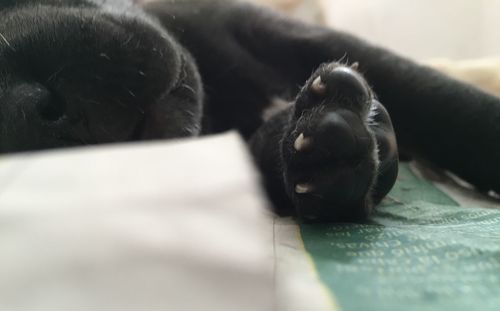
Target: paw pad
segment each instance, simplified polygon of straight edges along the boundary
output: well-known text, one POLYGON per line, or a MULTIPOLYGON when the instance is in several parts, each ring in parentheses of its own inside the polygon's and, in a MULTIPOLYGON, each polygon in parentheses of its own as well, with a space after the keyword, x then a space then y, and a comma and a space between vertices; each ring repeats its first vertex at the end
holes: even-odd
POLYGON ((307 82, 296 98, 293 114, 282 144, 282 155, 284 163, 284 176, 286 189, 292 198, 299 216, 308 220, 336 220, 356 219, 366 216, 371 207, 371 191, 377 171, 377 164, 374 158, 376 139, 369 127, 365 117, 366 112, 371 106, 371 91, 366 80, 356 71, 357 63, 350 67, 338 64, 327 64, 320 67, 307 82))

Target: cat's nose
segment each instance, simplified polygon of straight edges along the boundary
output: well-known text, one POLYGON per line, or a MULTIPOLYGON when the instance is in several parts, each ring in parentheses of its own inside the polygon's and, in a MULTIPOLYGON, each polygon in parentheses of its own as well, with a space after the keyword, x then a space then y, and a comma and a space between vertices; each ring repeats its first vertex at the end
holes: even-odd
POLYGON ((49 122, 55 122, 59 120, 64 117, 65 113, 65 103, 55 94, 50 91, 39 84, 35 84, 29 87, 33 91, 28 95, 33 97, 32 102, 34 106, 35 111, 34 112, 38 115, 40 119, 49 122))
POLYGON ((50 129, 52 124, 56 124, 65 114, 65 109, 64 104, 55 97, 47 88, 40 84, 35 82, 22 82, 12 86, 0 96, 1 107, 0 120, 1 125, 0 130, 3 134, 1 144, 0 151, 15 151, 39 148, 42 137, 53 137, 50 129), (33 148, 26 148, 26 142, 30 142, 33 148))
POLYGON ((60 100, 44 86, 42 84, 34 82, 30 83, 24 82, 13 87, 2 97, 3 107, 9 113, 4 113, 4 115, 17 119, 21 122, 43 122, 47 123, 51 122, 55 122, 63 117, 65 113, 65 108, 64 103, 60 100))

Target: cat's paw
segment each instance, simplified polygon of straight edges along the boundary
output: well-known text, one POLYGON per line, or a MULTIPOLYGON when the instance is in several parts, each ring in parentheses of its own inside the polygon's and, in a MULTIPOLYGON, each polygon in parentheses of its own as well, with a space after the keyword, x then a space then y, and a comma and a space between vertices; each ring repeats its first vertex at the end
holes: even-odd
MULTIPOLYGON (((375 99, 369 86, 362 76, 354 68, 334 63, 322 65, 307 82, 296 98, 294 110, 292 114, 281 146, 285 186, 300 218, 309 221, 349 221, 363 219, 369 214, 375 201, 374 195, 380 168, 385 170, 386 158, 391 157, 390 174, 387 187, 391 188, 397 175, 397 150, 390 120, 385 110, 375 99), (387 124, 380 125, 379 120, 387 124), (378 151, 383 149, 383 155, 378 151)), ((389 189, 383 189, 383 196, 389 189)))

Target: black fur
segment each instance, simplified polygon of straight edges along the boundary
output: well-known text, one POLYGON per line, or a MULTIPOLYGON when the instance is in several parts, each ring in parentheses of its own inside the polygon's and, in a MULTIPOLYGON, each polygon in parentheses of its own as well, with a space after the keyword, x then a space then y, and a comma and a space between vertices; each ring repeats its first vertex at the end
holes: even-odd
POLYGON ((500 156, 500 100, 483 92, 344 33, 301 23, 251 5, 226 1, 188 1, 160 0, 142 3, 124 0, 26 0, 0 2, 0 153, 79 145, 191 136, 237 129, 246 138, 264 177, 266 187, 279 213, 294 211, 307 220, 347 220, 363 218, 390 190, 397 176, 398 155, 390 115, 401 147, 461 176, 483 190, 500 190, 500 171, 497 167, 500 156), (294 102, 264 122, 261 116, 274 98, 283 98, 294 102), (304 150, 297 150, 297 139, 302 134, 307 140, 304 150), (360 62, 360 70, 348 66, 353 62, 360 62))

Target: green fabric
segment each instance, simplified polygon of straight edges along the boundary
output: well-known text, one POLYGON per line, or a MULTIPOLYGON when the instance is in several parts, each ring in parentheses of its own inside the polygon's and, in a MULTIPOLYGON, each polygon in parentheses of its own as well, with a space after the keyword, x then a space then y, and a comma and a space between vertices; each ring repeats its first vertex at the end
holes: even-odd
POLYGON ((306 249, 311 255, 321 278, 344 311, 363 310, 454 310, 500 310, 500 211, 480 208, 461 207, 452 199, 429 182, 416 177, 407 166, 403 165, 395 188, 375 214, 370 223, 361 225, 346 224, 334 225, 301 225, 301 232, 306 249))

